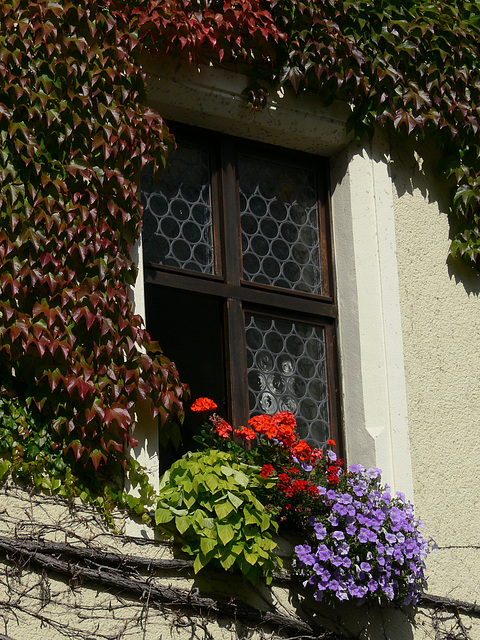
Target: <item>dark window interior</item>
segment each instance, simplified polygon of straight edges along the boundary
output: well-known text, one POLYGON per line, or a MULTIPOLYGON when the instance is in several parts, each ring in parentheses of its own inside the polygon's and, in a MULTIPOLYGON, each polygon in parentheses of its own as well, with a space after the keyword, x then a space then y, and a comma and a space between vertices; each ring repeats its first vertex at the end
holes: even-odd
MULTIPOLYGON (((235 425, 245 424, 250 414, 292 411, 297 419, 300 435, 312 444, 322 446, 330 436, 341 441, 338 425, 338 392, 335 337, 336 307, 332 283, 332 252, 328 208, 328 165, 324 159, 172 124, 178 147, 167 168, 155 180, 148 169, 142 174, 141 187, 144 210, 143 246, 145 271, 147 328, 154 339, 158 340, 165 354, 176 363, 181 379, 191 385, 192 400, 202 396, 211 397, 219 406, 218 412, 235 425)), ((179 453, 193 446, 192 437, 199 428, 199 419, 188 411, 182 431, 183 445, 179 453)))
MULTIPOLYGON (((153 339, 159 341, 165 355, 175 362, 182 381, 188 382, 193 399, 206 396, 214 398, 218 405, 218 412, 222 415, 227 415, 228 411, 225 390, 223 346, 223 302, 217 298, 188 291, 154 285, 146 283, 145 290, 147 329, 153 339)), ((182 453, 193 448, 192 438, 201 426, 200 417, 189 412, 181 431, 183 443, 179 452, 182 453)))

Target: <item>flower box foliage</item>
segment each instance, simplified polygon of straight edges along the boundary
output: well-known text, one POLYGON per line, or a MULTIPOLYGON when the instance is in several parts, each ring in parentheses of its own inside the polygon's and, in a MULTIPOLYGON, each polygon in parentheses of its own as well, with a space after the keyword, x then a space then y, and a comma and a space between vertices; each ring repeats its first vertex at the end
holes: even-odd
MULTIPOLYGON (((262 575, 271 581, 274 569, 280 565, 271 536, 278 531, 293 531, 305 541, 295 547, 294 570, 312 590, 315 598, 332 603, 345 600, 367 601, 382 604, 393 603, 403 606, 415 604, 424 582, 425 559, 429 552, 429 545, 421 533, 422 523, 414 517, 413 507, 400 492, 392 496, 388 487, 381 484, 381 471, 353 464, 346 468, 334 450, 335 442, 329 439, 327 450, 313 449, 295 434, 295 419, 291 413, 283 412, 271 416, 262 415, 251 418, 247 427, 234 428, 213 412, 198 439, 201 451, 187 455, 175 463, 162 480, 156 516, 157 525, 181 543, 183 551, 195 556, 195 570, 199 570, 211 562, 227 569, 239 569, 252 581, 262 575)), ((215 402, 202 397, 192 405, 192 410, 206 413, 215 411, 215 402)))

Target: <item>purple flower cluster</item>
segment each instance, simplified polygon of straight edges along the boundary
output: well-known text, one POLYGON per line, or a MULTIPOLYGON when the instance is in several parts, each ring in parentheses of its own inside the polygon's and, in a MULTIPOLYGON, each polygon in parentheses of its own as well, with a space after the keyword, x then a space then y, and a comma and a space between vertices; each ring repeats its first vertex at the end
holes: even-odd
POLYGON ((300 574, 307 577, 304 583, 315 586, 314 596, 317 600, 330 599, 344 600, 357 599, 374 601, 378 603, 394 602, 400 605, 416 604, 418 593, 424 582, 425 559, 429 552, 429 547, 419 530, 423 525, 414 518, 412 505, 398 492, 395 498, 380 483, 380 469, 365 470, 361 465, 352 465, 347 473, 343 489, 319 487, 325 512, 322 516, 311 518, 309 523, 312 529, 312 543, 296 546, 296 567, 300 574))

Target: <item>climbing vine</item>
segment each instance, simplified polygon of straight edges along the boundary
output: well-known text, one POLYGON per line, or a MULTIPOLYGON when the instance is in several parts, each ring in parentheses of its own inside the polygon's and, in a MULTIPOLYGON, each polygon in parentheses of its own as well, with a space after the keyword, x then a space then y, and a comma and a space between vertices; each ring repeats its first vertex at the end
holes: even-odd
POLYGON ((173 142, 160 116, 142 105, 143 79, 134 55, 138 42, 121 2, 85 3, 16 0, 2 3, 0 10, 0 142, 0 257, 2 264, 0 279, 0 376, 5 385, 33 410, 49 419, 52 446, 61 448, 70 464, 96 468, 108 464, 114 469, 125 464, 128 448, 137 444, 133 434, 136 402, 150 402, 153 416, 159 415, 163 425, 172 415, 181 418, 185 387, 180 383, 176 369, 151 340, 134 311, 127 287, 135 282, 136 268, 130 257, 130 247, 139 235, 141 217, 137 197, 138 172, 143 164, 154 158, 165 158, 173 142))
POLYGON ((190 0, 153 0, 147 12, 139 8, 142 43, 157 52, 180 56, 190 61, 247 62, 252 83, 248 98, 252 107, 261 109, 266 103, 269 87, 292 86, 297 93, 307 90, 316 93, 325 104, 339 98, 349 103, 352 111, 348 125, 359 139, 373 134, 376 123, 418 141, 432 138, 443 154, 442 169, 451 183, 452 241, 450 253, 476 265, 480 247, 480 72, 480 11, 477 3, 458 0, 446 3, 439 0, 395 2, 391 0, 242 0, 238 2, 190 0))
POLYGON ((129 250, 140 234, 141 214, 137 192, 138 174, 145 162, 163 166, 174 142, 159 114, 145 106, 144 78, 138 61, 140 51, 182 57, 193 63, 245 63, 252 77, 248 99, 253 109, 264 106, 271 88, 291 85, 297 93, 309 90, 327 104, 336 98, 351 104, 350 126, 359 138, 372 134, 377 123, 416 141, 432 138, 443 153, 443 170, 452 187, 452 254, 477 265, 480 248, 480 142, 479 9, 475 2, 364 0, 109 0, 74 3, 67 0, 5 0, 0 6, 0 286, 0 376, 10 396, 19 400, 48 432, 52 451, 60 452, 71 467, 119 472, 125 466, 128 448, 134 445, 135 406, 147 402, 163 426, 172 418, 181 421, 186 390, 174 366, 149 337, 128 295, 137 273, 129 250))

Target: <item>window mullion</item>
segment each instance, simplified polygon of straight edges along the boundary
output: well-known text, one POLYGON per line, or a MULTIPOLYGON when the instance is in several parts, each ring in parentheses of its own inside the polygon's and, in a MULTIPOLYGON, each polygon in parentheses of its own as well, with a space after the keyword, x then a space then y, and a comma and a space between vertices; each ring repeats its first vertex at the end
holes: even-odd
MULTIPOLYGON (((248 420, 248 394, 246 370, 247 370, 245 335, 245 321, 242 300, 236 298, 228 297, 225 302, 226 381, 227 395, 229 400, 230 418, 235 427, 246 424, 248 420)), ((221 167, 221 184, 224 249, 223 258, 225 282, 239 290, 242 272, 241 236, 240 215, 235 150, 232 140, 222 139, 220 145, 221 167)))
POLYGON ((245 320, 241 300, 228 298, 225 305, 226 315, 225 327, 227 376, 226 383, 230 409, 230 416, 233 423, 236 427, 247 424, 249 414, 247 379, 246 374, 247 368, 245 334, 245 320))
POLYGON ((235 150, 231 141, 223 139, 220 144, 221 150, 222 200, 224 246, 224 253, 225 279, 228 284, 239 285, 241 280, 242 268, 241 241, 241 232, 239 210, 238 181, 236 173, 236 167, 235 150))
POLYGON ((327 368, 328 393, 329 403, 330 423, 331 437, 336 441, 340 451, 344 450, 343 434, 340 423, 340 395, 341 397, 339 375, 336 355, 337 351, 336 338, 336 329, 334 325, 328 325, 325 327, 326 335, 326 350, 327 356, 326 360, 327 368))

